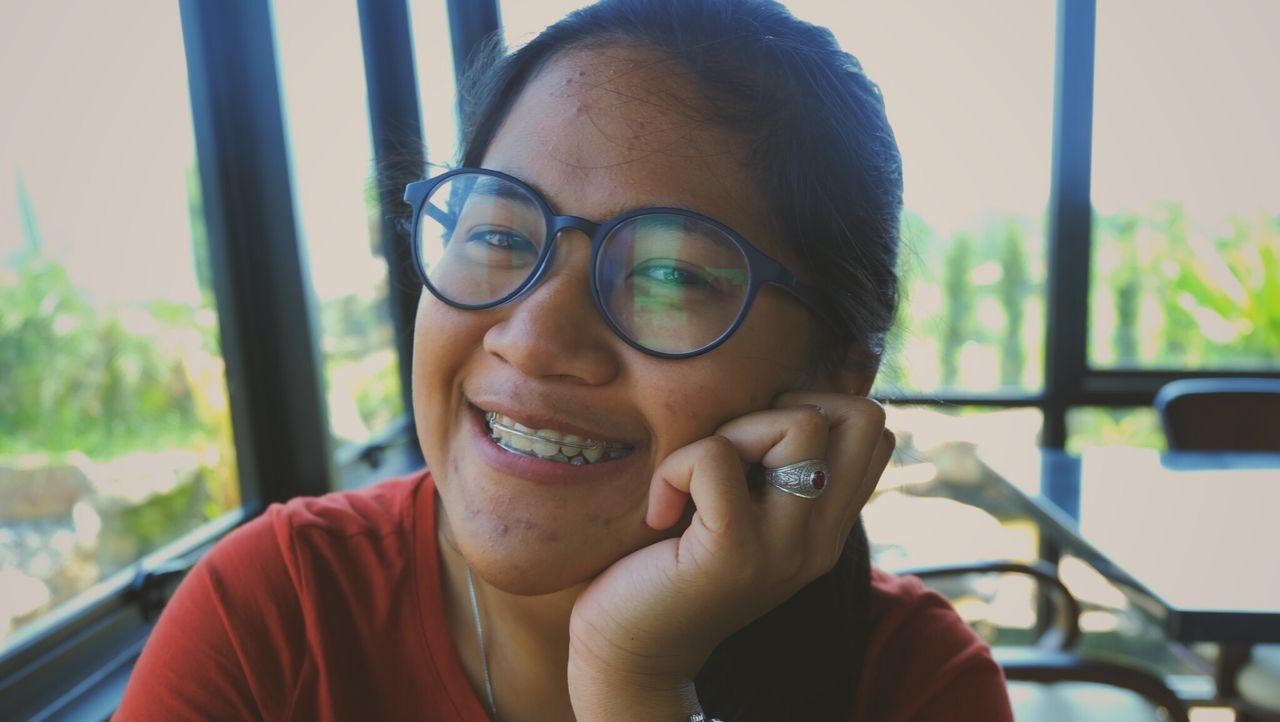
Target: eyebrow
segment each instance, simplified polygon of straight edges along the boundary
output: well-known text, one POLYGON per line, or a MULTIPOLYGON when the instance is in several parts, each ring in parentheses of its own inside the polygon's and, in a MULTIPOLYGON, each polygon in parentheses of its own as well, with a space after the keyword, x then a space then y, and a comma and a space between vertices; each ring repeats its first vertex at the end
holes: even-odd
MULTIPOLYGON (((656 208, 673 208, 698 214, 714 220, 716 217, 699 209, 677 201, 673 198, 661 198, 649 203, 619 206, 610 208, 599 219, 587 218, 594 223, 604 223, 620 215, 636 210, 656 208)), ((527 204, 532 202, 528 196, 512 185, 489 175, 477 180, 472 192, 500 198, 521 201, 527 204)), ((547 205, 555 215, 572 215, 576 217, 583 217, 573 212, 565 213, 559 204, 552 203, 545 191, 532 182, 518 176, 512 175, 536 194, 537 198, 547 205)))
POLYGON ((481 176, 474 185, 471 191, 473 193, 496 198, 521 202, 528 205, 536 205, 535 201, 528 196, 523 190, 509 183, 490 176, 481 176))

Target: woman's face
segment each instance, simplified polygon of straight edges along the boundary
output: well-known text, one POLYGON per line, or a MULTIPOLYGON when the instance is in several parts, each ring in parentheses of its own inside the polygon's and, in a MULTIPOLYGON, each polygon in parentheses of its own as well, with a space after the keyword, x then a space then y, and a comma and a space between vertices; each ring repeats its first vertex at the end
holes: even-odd
MULTIPOLYGON (((673 532, 654 532, 644 521, 652 471, 670 452, 709 435, 726 420, 769 405, 774 396, 804 379, 815 321, 800 303, 780 289, 765 287, 739 330, 718 349, 687 360, 665 360, 636 351, 613 333, 594 306, 588 278, 589 238, 576 230, 559 237, 554 263, 538 286, 515 303, 484 311, 458 310, 423 292, 417 318, 414 359, 414 408, 422 447, 442 499, 441 531, 446 542, 462 553, 489 583, 518 594, 547 593, 587 581, 618 559, 673 532), (492 410, 534 429, 547 428, 631 446, 632 452, 619 460, 576 466, 514 454, 491 442, 483 415, 492 410)), ((677 65, 652 52, 628 47, 567 52, 530 80, 491 144, 482 165, 522 178, 560 212, 599 222, 632 208, 676 205, 727 223, 760 249, 797 271, 795 260, 769 228, 763 199, 751 183, 743 140, 703 120, 700 99, 677 65)))

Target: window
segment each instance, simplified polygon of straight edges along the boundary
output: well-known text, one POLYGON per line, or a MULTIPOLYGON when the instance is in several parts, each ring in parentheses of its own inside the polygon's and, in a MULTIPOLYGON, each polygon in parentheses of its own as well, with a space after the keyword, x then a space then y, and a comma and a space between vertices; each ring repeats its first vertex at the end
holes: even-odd
POLYGON ((1215 5, 1142 2, 1100 2, 1098 14, 1093 163, 1094 246, 1090 304, 1089 362, 1103 368, 1280 370, 1280 141, 1275 129, 1280 93, 1274 78, 1280 55, 1272 30, 1280 24, 1280 5, 1262 0, 1215 5))
MULTIPOLYGON (((184 555, 263 504, 330 487, 322 445, 358 450, 403 412, 404 327, 420 285, 403 277, 389 282, 380 244, 391 203, 369 181, 387 154, 371 124, 397 128, 420 109, 368 114, 412 94, 410 78, 363 67, 360 32, 386 68, 416 67, 429 160, 438 167, 456 160, 453 43, 472 48, 493 23, 498 0, 413 0, 411 24, 375 0, 329 6, 287 2, 263 0, 120 9, 58 2, 0 5, 0 96, 8 100, 0 134, 0 597, 0 709, 47 712, 118 694, 147 625, 125 583, 142 555, 184 555), (309 286, 299 280, 294 222, 309 256, 309 286), (310 312, 324 332, 318 342, 302 331, 310 312), (310 365, 313 351, 325 359, 323 385, 310 365)), ((1158 424, 1146 405, 1158 384, 1192 370, 1279 374, 1280 320, 1280 141, 1271 128, 1279 97, 1269 74, 1280 62, 1268 30, 1280 22, 1274 3, 1250 0, 1209 8, 1103 0, 1094 29, 1092 3, 1010 0, 967 6, 789 1, 798 16, 829 25, 884 89, 906 165, 904 305, 876 395, 932 404, 891 406, 890 426, 900 432, 899 464, 880 486, 882 559, 898 554, 890 533, 914 531, 891 516, 900 502, 938 490, 974 504, 972 444, 1041 442, 1069 446, 1157 444, 1158 424), (1063 232, 1091 210, 1047 205, 1052 177, 1060 194, 1093 185, 1093 234, 1063 232), (1091 251, 1090 267, 1057 276, 1061 259, 1091 251), (1094 80, 1053 99, 1064 70, 1094 80), (1049 153, 1065 132, 1077 140, 1056 163, 1049 153), (1045 358, 1046 339, 1065 337, 1064 355, 1045 358), (1092 175, 1062 172, 1062 166, 1092 158, 1092 175), (1092 102, 1095 117, 1072 112, 1092 102)), ((586 0, 501 3, 506 43, 517 45, 586 0)), ((1039 553, 1037 530, 1001 516, 992 547, 1024 559, 1039 553)))
POLYGON ((1067 448, 1074 453, 1092 447, 1139 447, 1164 449, 1165 439, 1158 415, 1154 409, 1148 406, 1133 407, 1078 407, 1070 409, 1067 415, 1068 441, 1067 448))
POLYGON ((0 643, 0 651, 41 627, 39 621, 137 560, 240 504, 217 315, 214 309, 201 192, 196 166, 184 54, 176 5, 158 4, 126 14, 109 5, 77 5, 73 21, 63 4, 6 5, 0 12, 0 95, 8 99, 0 142, 0 429, 0 643))
POLYGON ((354 4, 280 2, 275 5, 275 25, 299 229, 307 249, 324 361, 329 424, 340 466, 374 435, 384 431, 405 413, 388 302, 388 266, 381 253, 381 230, 357 12, 354 4))
POLYGON ((457 161, 459 133, 456 76, 452 55, 450 33, 444 0, 415 0, 412 4, 412 26, 418 85, 420 90, 423 132, 428 154, 429 174, 433 175, 453 167, 457 161))
POLYGON ((813 0, 792 0, 788 4, 799 17, 831 28, 844 48, 854 54, 885 95, 888 114, 903 153, 905 197, 901 275, 904 300, 877 388, 879 394, 1036 392, 1043 383, 1045 212, 1049 186, 1053 61, 1053 3, 1010 0, 978 6, 959 4, 826 3, 813 0))

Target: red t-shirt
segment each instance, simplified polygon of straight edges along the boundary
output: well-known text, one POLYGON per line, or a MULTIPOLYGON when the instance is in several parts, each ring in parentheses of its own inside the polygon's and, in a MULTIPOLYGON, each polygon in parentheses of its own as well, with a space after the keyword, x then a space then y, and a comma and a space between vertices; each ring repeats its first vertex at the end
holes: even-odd
MULTIPOLYGON (((115 719, 119 722, 195 720, 339 721, 345 720, 482 722, 490 718, 469 682, 453 643, 440 590, 433 485, 429 474, 420 473, 363 489, 272 505, 264 514, 231 533, 197 564, 170 600, 139 659, 115 719)), ((875 569, 872 580, 872 630, 855 719, 879 722, 1004 722, 1012 720, 1002 674, 983 643, 962 622, 945 600, 912 578, 897 578, 875 569)))

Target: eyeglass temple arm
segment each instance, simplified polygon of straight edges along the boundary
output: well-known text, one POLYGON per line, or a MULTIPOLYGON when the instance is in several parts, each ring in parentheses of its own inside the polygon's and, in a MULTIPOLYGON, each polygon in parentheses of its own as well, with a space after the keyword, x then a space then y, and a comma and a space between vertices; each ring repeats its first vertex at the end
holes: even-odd
POLYGON ((426 214, 446 228, 452 229, 456 223, 457 219, 455 215, 446 212, 437 206, 427 204, 423 210, 426 214))
MULTIPOLYGON (((420 204, 424 203, 427 190, 424 186, 427 181, 410 183, 406 188, 404 198, 405 202, 416 208, 420 204)), ((429 217, 448 228, 452 228, 457 220, 456 215, 448 213, 440 207, 426 203, 423 210, 429 217)))

